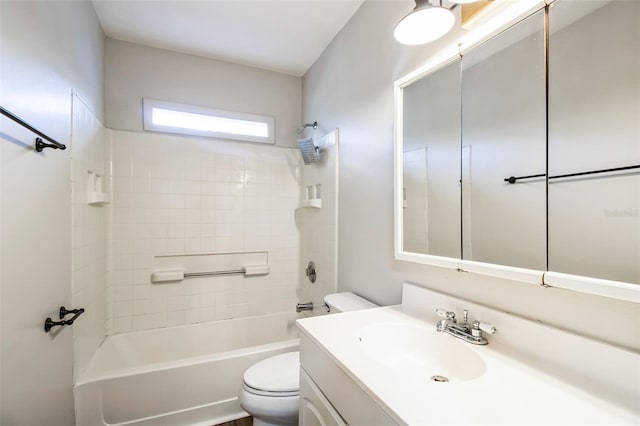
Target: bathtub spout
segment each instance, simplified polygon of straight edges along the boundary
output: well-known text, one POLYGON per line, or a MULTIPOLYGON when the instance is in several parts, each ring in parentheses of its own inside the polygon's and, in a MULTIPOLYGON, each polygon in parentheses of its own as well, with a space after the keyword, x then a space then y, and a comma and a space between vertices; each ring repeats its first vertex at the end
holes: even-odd
POLYGON ((313 302, 309 302, 305 303, 297 303, 296 308, 296 312, 301 313, 299 312, 306 311, 312 311, 313 309, 313 302))

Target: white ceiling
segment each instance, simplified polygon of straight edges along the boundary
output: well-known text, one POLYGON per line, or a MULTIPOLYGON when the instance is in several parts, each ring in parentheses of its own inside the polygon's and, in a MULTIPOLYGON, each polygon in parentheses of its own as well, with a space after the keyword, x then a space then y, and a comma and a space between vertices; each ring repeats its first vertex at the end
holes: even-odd
POLYGON ((146 0, 92 0, 95 9, 105 34, 110 38, 243 64, 299 76, 303 75, 357 10, 364 0, 146 0))

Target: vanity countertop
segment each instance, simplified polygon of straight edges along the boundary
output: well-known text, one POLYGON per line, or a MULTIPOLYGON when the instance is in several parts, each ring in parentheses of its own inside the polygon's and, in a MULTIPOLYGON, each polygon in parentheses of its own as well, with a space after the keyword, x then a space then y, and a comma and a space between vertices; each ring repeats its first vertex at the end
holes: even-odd
MULTIPOLYGON (((593 384, 581 379, 578 370, 561 374, 550 374, 543 358, 528 357, 524 363, 507 344, 492 341, 493 335, 487 336, 490 342, 487 346, 472 345, 447 334, 436 333, 434 321, 420 316, 409 305, 393 306, 299 320, 298 325, 302 333, 309 338, 398 424, 420 425, 435 424, 638 424, 640 420, 640 405, 633 406, 637 394, 621 404, 605 392, 598 393, 593 384), (390 324, 401 327, 422 327, 426 333, 435 333, 428 339, 452 339, 467 347, 481 358, 485 367, 484 373, 473 379, 447 383, 432 382, 425 372, 417 371, 413 374, 404 369, 382 364, 367 354, 360 338, 363 329, 374 324, 390 324)), ((640 387, 638 355, 613 346, 614 359, 633 366, 626 379, 635 383, 635 387, 640 387)), ((610 368, 609 360, 599 360, 602 368, 610 368)), ((548 344, 555 344, 552 336, 548 344)), ((501 324, 494 324, 500 331, 501 324)), ((595 352, 603 350, 596 347, 595 352)), ((610 367, 615 370, 619 365, 610 367)))

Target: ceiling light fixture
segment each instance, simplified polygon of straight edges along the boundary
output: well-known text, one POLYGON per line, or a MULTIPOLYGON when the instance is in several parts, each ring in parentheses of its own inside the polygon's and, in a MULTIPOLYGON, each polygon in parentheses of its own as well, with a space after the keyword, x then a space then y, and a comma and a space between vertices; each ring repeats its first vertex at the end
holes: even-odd
POLYGON ((402 18, 395 28, 394 32, 394 36, 397 41, 406 45, 415 45, 424 44, 437 39, 445 35, 452 27, 455 21, 455 15, 447 8, 430 4, 428 0, 415 0, 416 5, 412 12, 402 18))

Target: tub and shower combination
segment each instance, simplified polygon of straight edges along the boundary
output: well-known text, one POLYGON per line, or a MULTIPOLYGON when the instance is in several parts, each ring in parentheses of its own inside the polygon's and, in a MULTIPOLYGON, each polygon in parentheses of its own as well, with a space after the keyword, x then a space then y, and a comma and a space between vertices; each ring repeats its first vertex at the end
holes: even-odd
POLYGON ((242 417, 246 415, 239 405, 237 397, 245 370, 258 361, 282 353, 298 350, 299 343, 295 320, 302 317, 298 314, 280 313, 114 335, 107 338, 94 357, 90 365, 74 385, 74 393, 77 425, 82 426, 125 425, 138 426, 213 425, 242 417))

